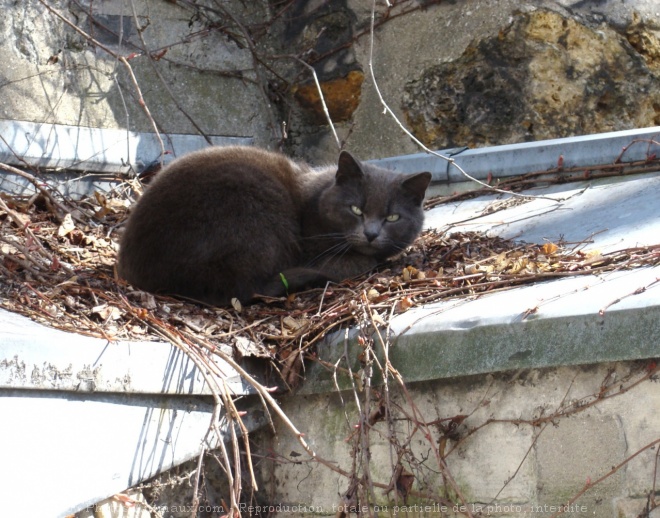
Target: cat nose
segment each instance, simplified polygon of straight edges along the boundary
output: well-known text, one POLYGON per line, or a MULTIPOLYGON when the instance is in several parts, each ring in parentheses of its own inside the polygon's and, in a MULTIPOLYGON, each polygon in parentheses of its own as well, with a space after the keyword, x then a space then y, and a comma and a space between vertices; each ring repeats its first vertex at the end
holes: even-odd
POLYGON ((377 238, 380 233, 380 225, 374 223, 371 224, 366 224, 364 228, 364 234, 368 242, 370 243, 377 238))

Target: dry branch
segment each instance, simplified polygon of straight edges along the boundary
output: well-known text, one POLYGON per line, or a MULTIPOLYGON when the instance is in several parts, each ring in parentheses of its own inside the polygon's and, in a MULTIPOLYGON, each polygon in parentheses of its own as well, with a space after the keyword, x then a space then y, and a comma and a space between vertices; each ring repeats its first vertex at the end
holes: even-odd
MULTIPOLYGON (((660 245, 632 248, 607 254, 583 250, 583 243, 526 244, 473 233, 444 234, 428 230, 401 258, 362 278, 298 294, 287 299, 263 301, 238 310, 202 306, 140 292, 115 279, 113 269, 117 247, 114 231, 126 217, 126 200, 98 197, 78 202, 67 201, 73 211, 83 203, 89 218, 64 226, 46 207, 27 203, 26 198, 6 196, 0 200, 0 223, 4 232, 0 248, 0 306, 55 327, 109 339, 167 340, 190 356, 215 392, 216 406, 206 445, 211 448, 221 438, 216 419, 221 411, 227 418, 233 454, 227 450, 218 457, 233 480, 232 506, 239 505, 241 484, 238 430, 248 458, 250 448, 242 421, 211 357, 216 356, 230 364, 257 391, 269 413, 273 413, 296 438, 311 460, 333 471, 359 490, 365 501, 375 502, 374 489, 395 490, 395 498, 414 496, 448 504, 447 494, 466 504, 445 460, 455 448, 447 449, 438 441, 434 423, 425 421, 405 388, 405 381, 388 360, 390 333, 369 331, 386 328, 391 318, 416 306, 450 298, 469 297, 564 276, 584 275, 660 264, 660 245), (226 350, 243 340, 249 354, 257 354, 280 369, 284 385, 295 385, 302 377, 303 358, 315 362, 314 345, 330 334, 357 325, 365 347, 382 349, 384 364, 373 351, 368 354, 368 368, 360 373, 347 371, 354 381, 355 400, 361 415, 359 432, 354 437, 354 455, 367 454, 377 422, 387 420, 390 428, 386 435, 391 445, 392 481, 376 481, 364 467, 368 456, 347 469, 311 450, 304 435, 275 402, 270 389, 257 382, 226 350), (428 444, 438 472, 446 483, 446 493, 408 488, 407 484, 430 475, 411 452, 408 443, 420 434, 428 444), (405 416, 411 426, 405 441, 395 437, 393 415, 405 416), (396 383, 396 390, 404 396, 405 410, 388 396, 390 375, 396 383), (378 372, 386 382, 384 395, 368 381, 378 372), (365 380, 371 394, 359 392, 365 380)), ((561 408, 551 415, 518 422, 539 426, 570 415, 630 389, 656 374, 649 371, 644 378, 561 408)), ((495 418, 465 433, 457 444, 489 425, 499 421, 495 418)), ((253 487, 257 484, 248 461, 253 487)), ((643 289, 652 289, 660 283, 651 283, 643 289)), ((347 370, 338 364, 330 369, 347 370)), ((353 365, 350 357, 342 365, 353 365)))

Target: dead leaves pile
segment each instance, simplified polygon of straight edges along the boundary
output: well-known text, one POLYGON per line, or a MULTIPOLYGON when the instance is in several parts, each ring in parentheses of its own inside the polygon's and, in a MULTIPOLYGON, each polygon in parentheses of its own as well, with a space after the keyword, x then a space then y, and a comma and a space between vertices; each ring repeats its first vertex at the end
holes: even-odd
POLYGON ((569 248, 563 243, 524 244, 476 233, 444 234, 428 230, 402 257, 367 277, 293 295, 285 300, 273 300, 242 307, 216 308, 202 306, 138 291, 115 278, 114 269, 118 237, 116 230, 125 218, 129 201, 125 198, 111 199, 98 195, 78 203, 68 214, 59 213, 45 200, 35 197, 31 199, 2 196, 0 207, 0 306, 56 328, 112 340, 162 340, 173 333, 188 338, 192 337, 237 356, 250 356, 272 360, 287 384, 296 384, 301 372, 303 353, 330 332, 363 320, 367 306, 371 325, 386 325, 390 316, 430 302, 452 297, 477 296, 482 293, 555 277, 660 263, 660 246, 626 250, 607 255, 583 250, 583 244, 569 248))

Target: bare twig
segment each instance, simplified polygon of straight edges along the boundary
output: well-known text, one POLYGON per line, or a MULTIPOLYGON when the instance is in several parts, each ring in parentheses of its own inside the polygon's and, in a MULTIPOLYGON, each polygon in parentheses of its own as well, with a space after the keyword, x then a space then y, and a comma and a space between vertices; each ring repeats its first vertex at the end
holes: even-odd
POLYGON ((48 11, 86 39, 91 43, 104 51, 124 65, 135 88, 138 96, 138 102, 143 109, 159 141, 161 149, 161 155, 160 159, 162 160, 166 153, 164 144, 157 125, 142 95, 141 90, 133 72, 132 68, 125 57, 118 54, 98 41, 81 29, 75 24, 70 21, 58 11, 52 7, 44 0, 38 0, 48 11))
POLYGON ((389 106, 384 99, 375 76, 373 55, 374 45, 374 34, 375 20, 376 0, 373 0, 371 15, 371 25, 369 59, 369 69, 373 84, 376 92, 385 112, 389 114, 404 133, 416 143, 421 149, 430 154, 446 161, 452 166, 456 168, 463 176, 489 190, 519 197, 541 199, 547 199, 556 202, 560 202, 564 199, 545 196, 526 195, 499 189, 491 186, 486 183, 471 176, 451 158, 432 150, 425 145, 406 128, 389 106))
POLYGON ((304 66, 310 71, 313 77, 319 96, 322 107, 327 120, 339 150, 342 150, 342 145, 337 133, 329 112, 325 100, 324 95, 315 70, 314 68, 303 60, 294 56, 295 59, 304 66))

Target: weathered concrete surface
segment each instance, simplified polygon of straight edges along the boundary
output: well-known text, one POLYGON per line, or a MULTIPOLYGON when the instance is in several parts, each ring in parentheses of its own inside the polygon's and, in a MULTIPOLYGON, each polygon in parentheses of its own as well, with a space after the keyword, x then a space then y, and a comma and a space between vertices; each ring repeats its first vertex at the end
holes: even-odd
MULTIPOLYGON (((80 3, 82 9, 72 2, 61 0, 46 3, 112 52, 128 58, 147 106, 160 130, 167 133, 199 133, 187 117, 192 118, 203 132, 210 135, 253 136, 263 142, 269 139, 268 112, 251 72, 251 54, 245 47, 225 37, 218 31, 207 31, 207 20, 194 19, 193 12, 175 3, 149 0, 134 3, 137 9, 134 16, 131 2, 124 0, 80 3), (140 54, 141 38, 158 59, 152 61, 140 54)), ((0 118, 6 119, 108 128, 122 128, 137 131, 153 131, 152 125, 146 116, 126 67, 114 57, 73 30, 37 1, 18 2, 3 0, 0 5, 5 14, 0 22, 0 53, 3 57, 3 70, 0 85, 0 118)), ((263 2, 250 3, 250 12, 237 11, 245 19, 263 16, 263 2)))
MULTIPOLYGON (((4 58, 0 87, 0 118, 26 121, 153 131, 127 67, 116 56, 126 57, 157 127, 164 132, 253 137, 258 145, 279 147, 317 163, 336 160, 337 146, 328 127, 310 71, 298 59, 313 65, 344 145, 366 159, 410 153, 418 150, 381 106, 369 71, 371 2, 344 0, 333 2, 233 1, 221 4, 122 0, 88 1, 57 0, 47 5, 94 38, 93 42, 64 23, 40 2, 0 1, 5 16, 0 22, 0 52, 4 58)), ((464 145, 478 146, 655 125, 659 119, 660 28, 657 3, 650 0, 588 2, 573 0, 527 2, 468 0, 460 2, 398 2, 390 9, 378 1, 372 63, 378 84, 389 107, 424 142, 436 148, 464 145)))
MULTIPOLYGON (((213 391, 207 384, 203 375, 187 356, 173 345, 161 342, 108 342, 108 340, 57 330, 0 308, 0 327, 2 331, 0 346, 0 390, 43 390, 97 393, 195 395, 211 396, 213 391)), ((217 360, 218 368, 227 373, 227 385, 234 393, 247 395, 253 392, 236 371, 224 362, 217 360)))
POLYGON ((17 496, 5 502, 4 511, 7 516, 39 517, 44 516, 63 517, 136 484, 198 455, 201 449, 200 439, 208 429, 213 405, 195 398, 136 396, 131 397, 70 392, 36 391, 26 395, 26 391, 0 389, 0 410, 7 425, 0 432, 0 452, 5 466, 12 466, 12 476, 3 480, 3 494, 17 496))
MULTIPOLYGON (((655 408, 660 397, 660 384, 648 380, 628 392, 600 402, 570 417, 560 417, 533 427, 528 421, 552 414, 600 391, 603 384, 624 380, 631 370, 644 373, 644 366, 632 362, 592 366, 520 371, 515 373, 479 376, 408 385, 409 396, 427 423, 460 415, 467 416, 459 426, 454 440, 448 440, 445 449, 447 466, 468 501, 476 507, 490 505, 493 512, 483 515, 500 517, 551 516, 541 509, 565 504, 588 484, 596 481, 616 465, 659 438, 655 408), (495 505, 512 507, 514 512, 495 512, 495 505), (485 426, 467 436, 466 432, 481 425, 485 426)), ((273 463, 262 465, 264 480, 271 480, 272 503, 312 507, 322 515, 334 514, 348 485, 348 480, 316 462, 307 460, 293 437, 283 432, 274 438, 264 437, 264 448, 273 448, 285 457, 273 463)), ((351 438, 355 432, 355 401, 352 394, 345 393, 342 401, 336 396, 295 396, 283 400, 283 410, 298 422, 320 457, 333 460, 340 469, 351 470, 351 438)), ((595 485, 575 502, 580 509, 566 515, 635 518, 645 507, 644 497, 652 487, 656 449, 647 449, 632 459, 612 476, 595 485)), ((370 433, 372 475, 376 482, 389 484, 391 455, 386 424, 379 421, 370 433)), ((414 469, 415 482, 443 486, 428 445, 418 431, 410 445, 417 459, 426 458, 426 462, 414 469)), ((392 387, 393 404, 411 415, 407 397, 392 387)), ((403 421, 396 426, 398 441, 405 441, 414 429, 403 421)), ((377 504, 393 508, 393 499, 376 490, 377 504)), ((436 429, 432 427, 434 442, 439 440, 436 429)))

